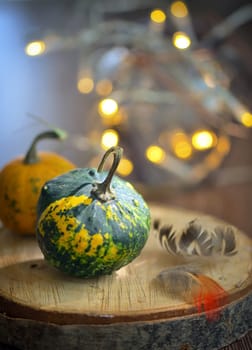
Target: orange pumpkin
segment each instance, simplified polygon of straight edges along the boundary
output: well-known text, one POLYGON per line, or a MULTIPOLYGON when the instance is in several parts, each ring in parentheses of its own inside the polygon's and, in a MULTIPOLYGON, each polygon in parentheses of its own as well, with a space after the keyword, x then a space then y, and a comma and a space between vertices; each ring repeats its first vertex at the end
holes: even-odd
POLYGON ((43 132, 36 136, 31 145, 25 157, 20 157, 8 163, 0 172, 0 218, 4 226, 20 234, 35 234, 36 220, 36 211, 37 203, 40 191, 45 182, 76 167, 75 165, 63 157, 55 153, 49 152, 37 152, 36 147, 38 141, 47 138, 64 139, 65 133, 58 129, 43 132))

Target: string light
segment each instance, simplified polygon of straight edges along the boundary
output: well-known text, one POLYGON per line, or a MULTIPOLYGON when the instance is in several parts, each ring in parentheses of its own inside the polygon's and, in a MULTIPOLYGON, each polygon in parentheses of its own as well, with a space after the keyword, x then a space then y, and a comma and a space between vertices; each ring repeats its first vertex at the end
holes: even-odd
POLYGON ((173 16, 180 18, 186 17, 188 14, 188 10, 186 4, 182 1, 176 1, 171 4, 170 10, 173 16))
POLYGON ((191 158, 192 154, 192 147, 190 141, 190 140, 187 134, 182 131, 184 130, 176 130, 174 131, 173 131, 170 137, 170 141, 171 147, 174 153, 178 158, 183 159, 187 159, 191 158))
POLYGON ((190 143, 188 141, 184 140, 179 142, 175 145, 174 150, 173 150, 176 156, 181 159, 187 159, 191 158, 192 154, 192 147, 190 143))
POLYGON ((188 141, 188 137, 186 133, 181 129, 176 129, 175 131, 174 129, 170 136, 170 142, 173 149, 179 142, 181 142, 188 141))
POLYGON ((77 86, 78 90, 82 93, 84 94, 88 94, 88 93, 92 92, 93 88, 94 88, 94 84, 93 79, 88 77, 84 77, 84 78, 79 79, 77 86))
POLYGON ((147 159, 151 162, 154 163, 159 164, 163 162, 166 156, 166 154, 164 150, 160 147, 156 145, 150 145, 146 150, 145 154, 147 159))
POLYGON ((118 110, 118 105, 116 101, 108 98, 109 99, 104 99, 99 103, 98 108, 99 114, 104 118, 109 118, 115 114, 118 110))
POLYGON ((103 80, 98 81, 95 88, 97 94, 101 96, 105 96, 111 94, 112 90, 113 90, 113 86, 111 81, 107 79, 103 79, 103 80))
MULTIPOLYGON (((127 128, 134 128, 134 124, 139 122, 132 110, 127 98, 132 98, 121 94, 131 92, 126 87, 131 86, 128 82, 134 84, 134 75, 140 65, 152 65, 148 76, 138 82, 146 88, 147 94, 144 93, 143 105, 146 101, 152 106, 159 105, 159 97, 155 90, 155 85, 151 82, 156 80, 155 69, 162 65, 166 68, 166 62, 157 59, 149 60, 147 56, 155 50, 149 50, 148 37, 140 43, 143 48, 143 54, 134 56, 134 49, 138 47, 134 40, 134 33, 132 43, 133 53, 131 53, 131 44, 126 56, 120 57, 114 56, 114 50, 110 50, 110 45, 105 48, 99 35, 100 28, 97 35, 97 45, 93 46, 99 48, 99 43, 106 51, 99 62, 97 58, 101 53, 95 49, 93 52, 92 46, 88 46, 91 51, 89 63, 84 62, 88 67, 86 73, 79 75, 77 86, 80 93, 88 94, 94 90, 100 100, 94 111, 97 115, 97 107, 102 120, 98 121, 106 130, 101 134, 100 125, 94 125, 99 131, 93 140, 90 136, 91 146, 99 144, 105 149, 118 145, 121 136, 114 128, 119 125, 121 130, 131 131, 127 128), (122 110, 121 101, 126 101, 125 106, 129 111, 129 118, 122 110), (132 68, 133 74, 128 77, 129 68, 132 68), (112 81, 119 82, 118 91, 116 84, 114 87, 112 81), (119 96, 118 102, 109 96, 119 96), (95 84, 92 78, 93 74, 98 80, 95 84), (107 63, 108 57, 114 59, 107 63), (96 58, 92 60, 91 53, 96 58), (125 125, 125 120, 130 122, 125 125)), ((187 169, 191 170, 195 167, 198 177, 206 176, 210 170, 218 167, 226 154, 231 150, 231 138, 224 136, 215 135, 211 130, 199 130, 189 135, 182 131, 171 132, 170 128, 179 112, 175 111, 168 126, 169 130, 164 131, 156 142, 144 150, 147 160, 156 164, 162 164, 163 168, 180 175, 187 180, 187 169), (210 151, 199 153, 194 150, 201 151, 208 150, 210 151), (184 162, 191 158, 191 162, 184 162)), ((175 18, 170 18, 184 32, 175 32, 171 41, 175 47, 182 50, 189 48, 192 40, 185 29, 190 20, 185 18, 189 13, 186 4, 182 1, 173 1, 170 7, 170 12, 175 18)), ((220 69, 209 69, 199 66, 199 72, 203 81, 199 83, 204 83, 210 88, 215 88, 218 84, 222 84, 222 77, 219 78, 220 69)), ((44 51, 51 51, 51 46, 47 39, 43 37, 46 42, 42 41, 30 42, 25 49, 27 54, 31 56, 41 55, 44 51)), ((155 9, 150 13, 149 28, 159 28, 163 31, 167 18, 166 13, 160 9, 155 9)), ((237 110, 236 117, 245 127, 252 127, 252 115, 245 107, 237 110)), ((131 160, 123 158, 119 164, 118 171, 120 175, 127 176, 133 172, 134 165, 131 160)), ((89 146, 84 137, 76 142, 78 149, 84 150, 89 146)), ((181 83, 179 73, 167 70, 167 75, 172 74, 178 85, 181 83)), ((165 130, 165 125, 162 119, 153 133, 159 130, 165 130)), ((123 42, 114 42, 111 38, 111 44, 123 47, 123 42)), ((184 78, 189 87, 191 77, 185 75, 184 78)), ((141 88, 136 98, 137 103, 142 97, 141 88)), ((101 38, 106 34, 106 25, 101 31, 101 38)), ((190 62, 185 54, 185 62, 180 62, 188 66, 190 62)), ((169 93, 176 95, 176 90, 171 86, 169 93)), ((159 85, 161 91, 166 99, 166 91, 159 85)), ((209 67, 211 68, 211 61, 203 54, 203 59, 210 62, 209 67)), ((68 42, 64 43, 62 39, 63 46, 68 47, 68 42)), ((73 40, 71 38, 69 47, 72 47, 73 40)), ((168 82, 165 88, 169 87, 169 75, 168 82)), ((164 98, 161 93, 160 101, 164 98)), ((95 166, 99 162, 95 159, 95 166)), ((115 25, 115 34, 118 29, 115 25)), ((209 108, 212 108, 210 99, 209 108)), ((192 95, 194 90, 192 84, 192 95)), ((151 30, 147 32, 153 34, 151 30)), ((132 90, 133 99, 135 97, 132 90)), ((196 122, 193 118, 192 122, 196 122)))
POLYGON ((182 32, 176 32, 173 34, 172 41, 174 46, 179 49, 184 50, 182 49, 187 49, 191 44, 191 40, 189 36, 186 33, 182 32))
POLYGON ((192 136, 192 144, 195 149, 202 151, 202 150, 206 150, 213 147, 216 142, 216 136, 214 133, 207 130, 197 130, 192 136))
POLYGON ((119 135, 117 131, 113 129, 108 129, 104 131, 101 138, 101 147, 106 150, 110 148, 111 147, 117 146, 119 141, 119 135))
POLYGON ((25 46, 25 51, 28 56, 37 56, 43 54, 45 52, 46 46, 44 42, 45 41, 35 41, 28 43, 26 47, 25 46))
POLYGON ((252 127, 252 114, 248 112, 244 112, 241 117, 241 121, 244 126, 248 127, 252 127))
POLYGON ((153 9, 150 15, 151 22, 152 21, 156 23, 164 23, 166 19, 166 14, 160 9, 155 9, 154 11, 153 9))
POLYGON ((122 176, 127 176, 131 174, 134 168, 133 162, 128 159, 123 157, 121 160, 117 169, 118 173, 122 176))

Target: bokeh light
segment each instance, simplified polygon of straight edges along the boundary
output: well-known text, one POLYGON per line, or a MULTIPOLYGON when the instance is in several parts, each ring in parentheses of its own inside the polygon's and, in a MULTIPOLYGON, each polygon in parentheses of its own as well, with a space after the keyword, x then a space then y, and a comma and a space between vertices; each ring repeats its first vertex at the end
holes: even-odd
POLYGON ((197 130, 192 136, 192 144, 195 149, 200 150, 200 151, 209 149, 213 147, 216 142, 216 136, 213 132, 206 130, 197 130))
POLYGON ((166 19, 166 14, 160 9, 155 9, 151 12, 150 17, 151 21, 152 21, 156 23, 164 23, 166 19))
POLYGON ((171 147, 174 148, 179 142, 188 141, 189 138, 187 134, 181 129, 176 129, 172 131, 169 138, 170 140, 171 147))
POLYGON ((110 117, 115 114, 118 110, 118 105, 116 101, 112 99, 108 98, 109 99, 104 99, 101 101, 100 102, 98 106, 98 110, 100 115, 105 118, 110 117))
POLYGON ((44 41, 33 41, 29 43, 28 43, 25 49, 25 51, 28 56, 37 56, 43 54, 45 52, 46 46, 44 41))
POLYGON ((186 17, 188 14, 188 10, 186 4, 182 1, 176 1, 171 4, 170 10, 173 16, 180 18, 186 17))
POLYGON ((131 160, 128 159, 123 157, 120 162, 118 166, 117 171, 121 176, 129 176, 132 172, 134 168, 134 166, 131 160))
POLYGON ((174 130, 171 134, 170 138, 170 142, 173 153, 179 158, 182 159, 187 159, 191 158, 193 152, 189 136, 182 130, 174 130))
POLYGON ((158 164, 162 163, 165 159, 166 155, 165 151, 160 147, 156 145, 150 145, 146 150, 145 154, 147 159, 151 162, 154 163, 158 164))
POLYGON ((187 49, 191 44, 191 40, 189 36, 185 33, 183 32, 175 32, 172 37, 172 41, 174 46, 179 49, 184 50, 182 49, 187 49))
POLYGON ((192 154, 192 147, 190 143, 188 141, 184 140, 179 142, 175 145, 173 150, 175 155, 179 158, 182 159, 187 159, 191 158, 192 154))
POLYGON ((244 112, 241 117, 241 121, 244 126, 248 127, 252 127, 252 114, 248 112, 244 112))
POLYGON ((106 150, 110 148, 111 147, 117 146, 119 141, 119 135, 117 131, 113 129, 108 129, 104 131, 101 137, 101 147, 106 150))
POLYGON ((92 78, 88 77, 84 77, 84 78, 79 79, 77 86, 77 87, 79 91, 80 92, 84 94, 88 94, 88 93, 92 92, 92 91, 94 87, 94 83, 92 78))
POLYGON ((101 96, 105 96, 109 95, 112 91, 113 90, 113 86, 111 81, 107 79, 103 79, 103 80, 98 81, 95 88, 97 94, 101 96))

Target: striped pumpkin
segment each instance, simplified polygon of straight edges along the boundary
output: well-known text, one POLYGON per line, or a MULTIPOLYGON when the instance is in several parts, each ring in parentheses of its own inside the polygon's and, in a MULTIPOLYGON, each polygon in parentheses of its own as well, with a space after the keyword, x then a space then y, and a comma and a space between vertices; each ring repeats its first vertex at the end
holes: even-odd
POLYGON ((110 149, 106 152, 97 170, 93 168, 75 169, 63 175, 48 181, 43 187, 38 204, 38 212, 37 237, 39 245, 46 259, 53 266, 71 275, 81 277, 92 277, 111 273, 129 263, 139 255, 147 240, 150 227, 150 213, 147 205, 140 194, 135 190, 131 184, 114 175, 122 154, 121 148, 117 147, 110 149), (103 171, 103 165, 109 154, 114 154, 114 161, 109 172, 103 171))

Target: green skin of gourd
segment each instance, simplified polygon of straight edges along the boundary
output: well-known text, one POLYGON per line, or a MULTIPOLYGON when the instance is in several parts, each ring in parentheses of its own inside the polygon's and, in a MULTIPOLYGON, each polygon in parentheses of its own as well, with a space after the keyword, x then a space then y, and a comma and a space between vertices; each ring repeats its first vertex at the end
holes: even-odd
POLYGON ((91 277, 108 274, 128 264, 139 255, 147 240, 150 228, 150 211, 142 196, 134 189, 132 185, 116 176, 113 176, 110 186, 113 197, 107 200, 102 200, 95 194, 94 189, 97 183, 102 183, 106 177, 108 173, 103 171, 99 172, 94 168, 85 168, 83 169, 75 169, 65 174, 48 181, 42 189, 38 204, 37 239, 42 252, 49 263, 55 267, 70 275, 80 277, 91 277))

